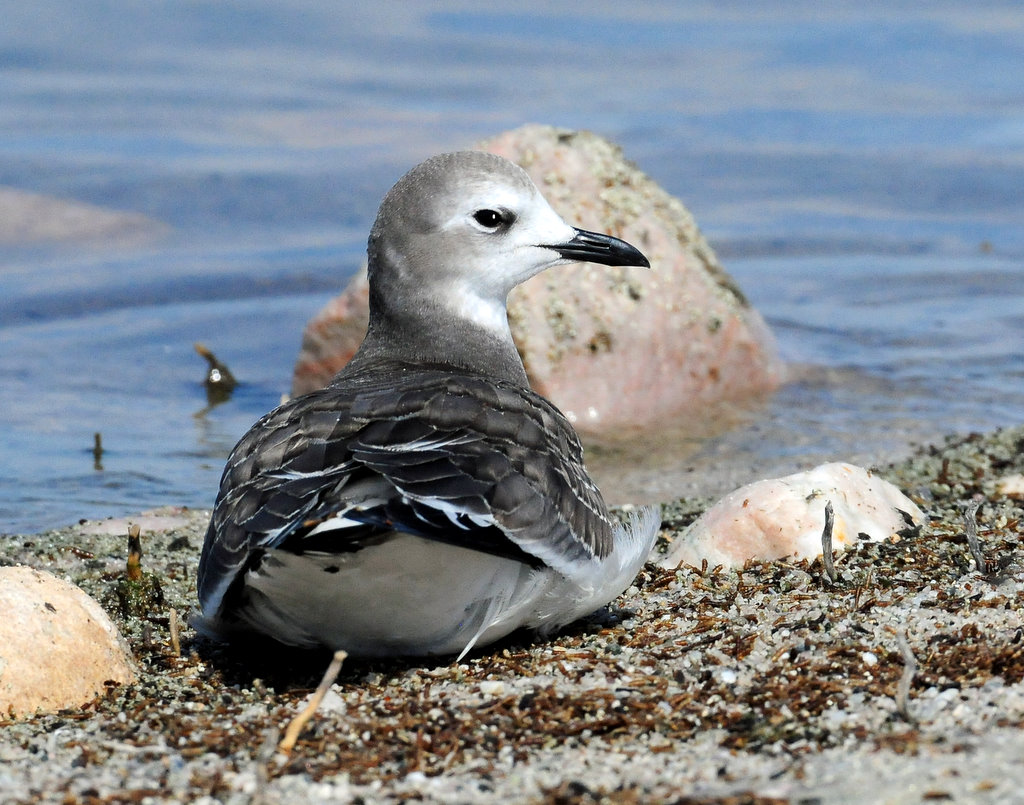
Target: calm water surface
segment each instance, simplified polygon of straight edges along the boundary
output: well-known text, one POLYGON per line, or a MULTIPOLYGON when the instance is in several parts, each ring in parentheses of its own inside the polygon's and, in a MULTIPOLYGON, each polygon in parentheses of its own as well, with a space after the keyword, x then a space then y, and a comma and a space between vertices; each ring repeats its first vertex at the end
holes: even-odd
POLYGON ((468 3, 202 2, 8 4, 0 31, 0 185, 141 214, 155 222, 122 238, 56 243, 7 238, 0 252, 0 534, 28 531, 165 504, 211 505, 224 458, 236 439, 287 390, 303 324, 358 266, 377 202, 395 179, 422 158, 531 121, 593 129, 617 141, 644 170, 687 203, 743 289, 772 324, 797 379, 740 426, 609 480, 611 497, 670 497, 825 458, 875 459, 943 434, 1024 422, 1024 12, 1017 3, 777 3, 760 12, 747 3, 591 3, 582 17, 577 4, 519 1, 515 14, 468 3), (208 344, 243 382, 230 402, 207 411, 196 341, 208 344), (97 467, 91 450, 95 431, 107 449, 97 467))

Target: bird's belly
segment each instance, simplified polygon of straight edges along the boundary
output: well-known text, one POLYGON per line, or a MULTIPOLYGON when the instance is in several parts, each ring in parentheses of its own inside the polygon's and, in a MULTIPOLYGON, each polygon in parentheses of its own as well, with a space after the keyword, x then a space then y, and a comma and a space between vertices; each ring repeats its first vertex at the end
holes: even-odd
POLYGON ((541 603, 564 579, 554 571, 533 569, 520 562, 403 533, 354 553, 334 554, 269 551, 260 566, 245 577, 248 603, 241 615, 252 627, 288 644, 325 646, 359 656, 386 656, 460 653, 473 642, 482 645, 502 637, 521 626, 535 626, 546 616, 541 603))

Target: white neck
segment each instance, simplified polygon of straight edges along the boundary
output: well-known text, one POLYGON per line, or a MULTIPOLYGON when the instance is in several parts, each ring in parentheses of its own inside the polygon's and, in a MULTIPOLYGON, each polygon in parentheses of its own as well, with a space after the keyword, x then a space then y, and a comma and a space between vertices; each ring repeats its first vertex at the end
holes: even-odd
POLYGON ((457 319, 469 322, 500 339, 512 339, 508 323, 506 301, 482 296, 470 288, 463 285, 455 288, 445 305, 457 319))

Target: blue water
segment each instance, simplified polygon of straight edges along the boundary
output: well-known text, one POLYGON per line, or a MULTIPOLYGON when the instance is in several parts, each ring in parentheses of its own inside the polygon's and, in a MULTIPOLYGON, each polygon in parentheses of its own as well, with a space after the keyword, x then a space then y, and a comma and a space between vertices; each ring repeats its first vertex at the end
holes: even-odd
POLYGON ((795 381, 743 424, 650 471, 628 494, 667 496, 729 467, 736 477, 827 457, 879 456, 943 434, 1024 422, 1024 9, 1017 2, 707 3, 556 3, 520 0, 514 8, 459 3, 211 2, 82 2, 5 3, 0 31, 0 185, 145 215, 163 226, 146 237, 87 242, 0 242, 0 532, 34 531, 83 518, 127 514, 162 503, 210 506, 225 454, 244 430, 286 392, 303 325, 357 267, 378 200, 397 177, 422 158, 531 121, 592 129, 620 143, 629 157, 690 207, 727 267, 774 328, 785 356, 798 367, 795 381), (208 344, 243 381, 232 401, 207 411, 196 341, 208 344), (93 433, 103 434, 102 468, 95 467, 93 433))

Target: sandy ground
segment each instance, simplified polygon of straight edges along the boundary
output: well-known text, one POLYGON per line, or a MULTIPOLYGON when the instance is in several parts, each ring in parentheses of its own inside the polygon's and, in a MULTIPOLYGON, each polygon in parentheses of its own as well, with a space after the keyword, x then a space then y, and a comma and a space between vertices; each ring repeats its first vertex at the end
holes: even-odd
MULTIPOLYGON (((141 668, 140 680, 79 710, 3 724, 0 734, 0 801, 6 802, 280 802, 821 803, 1024 802, 1024 599, 1023 502, 999 492, 998 479, 1024 470, 1024 428, 949 441, 881 471, 919 503, 930 519, 922 529, 885 543, 864 543, 837 561, 838 581, 824 581, 820 563, 758 563, 736 573, 689 567, 667 572, 650 565, 614 605, 547 642, 534 643, 523 633, 462 661, 349 663, 288 756, 276 748, 282 731, 316 685, 329 658, 258 646, 242 653, 202 641, 186 626, 176 655, 169 636, 170 609, 186 617, 193 604, 194 573, 208 513, 170 508, 142 515, 145 569, 158 579, 164 597, 125 604, 115 594, 124 569, 127 521, 84 522, 70 529, 6 539, 2 561, 49 569, 74 580, 100 600, 123 629, 141 668), (983 500, 978 519, 985 568, 980 571, 964 540, 963 506, 983 500)), ((690 500, 665 506, 664 541, 695 517, 708 501, 690 500)))

